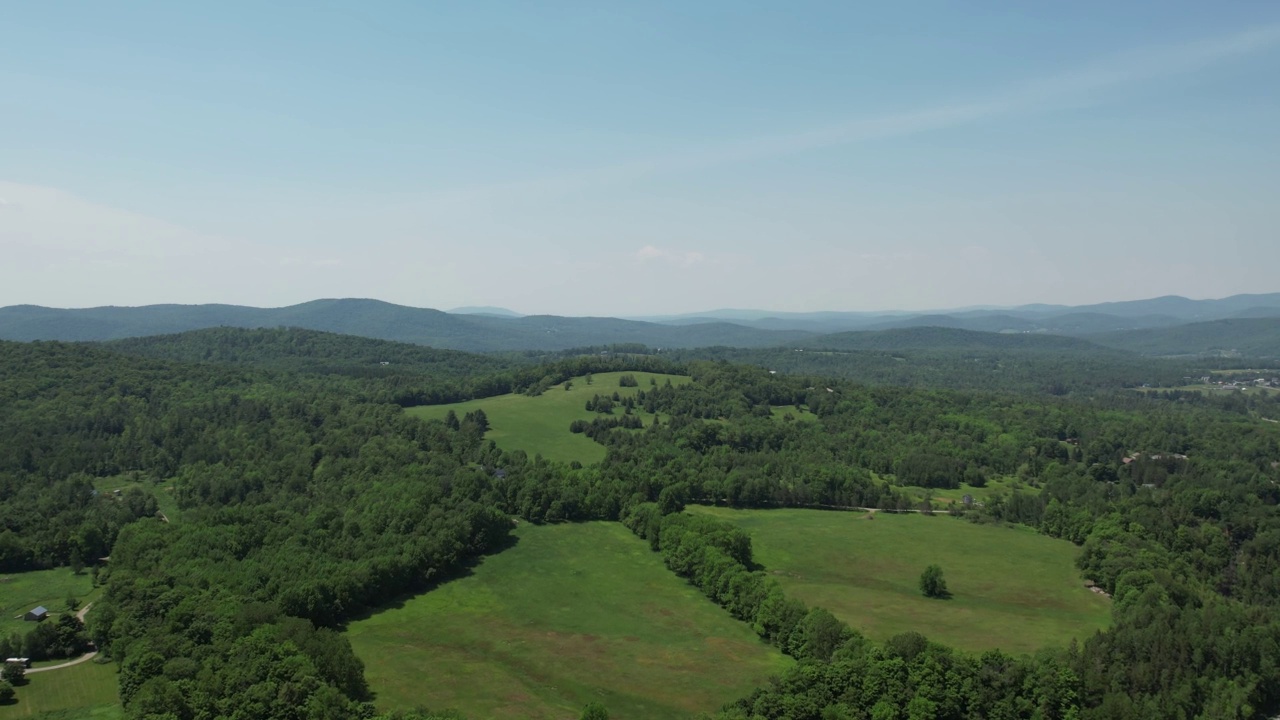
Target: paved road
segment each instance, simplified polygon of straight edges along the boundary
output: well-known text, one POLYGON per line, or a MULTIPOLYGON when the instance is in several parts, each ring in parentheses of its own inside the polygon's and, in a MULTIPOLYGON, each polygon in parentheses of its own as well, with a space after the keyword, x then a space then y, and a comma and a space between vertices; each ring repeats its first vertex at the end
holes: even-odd
MULTIPOLYGON (((56 665, 30 669, 26 670, 25 674, 28 675, 71 667, 88 661, 94 658, 97 654, 97 649, 84 654, 73 660, 56 665)), ((93 603, 88 603, 78 611, 77 616, 82 622, 93 603)))

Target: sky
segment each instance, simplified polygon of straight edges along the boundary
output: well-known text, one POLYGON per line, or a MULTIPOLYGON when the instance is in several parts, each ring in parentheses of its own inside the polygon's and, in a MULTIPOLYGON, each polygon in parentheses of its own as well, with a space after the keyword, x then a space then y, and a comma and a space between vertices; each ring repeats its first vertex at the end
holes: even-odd
POLYGON ((503 306, 524 313, 634 316, 738 308, 779 310, 913 310, 1039 302, 1077 304, 1175 294, 1198 298, 1280 291, 1280 8, 1276 2, 834 2, 664 1, 417 2, 81 2, 0 0, 0 303, 72 307, 215 302, 277 307, 319 298, 368 297, 416 307, 503 306))

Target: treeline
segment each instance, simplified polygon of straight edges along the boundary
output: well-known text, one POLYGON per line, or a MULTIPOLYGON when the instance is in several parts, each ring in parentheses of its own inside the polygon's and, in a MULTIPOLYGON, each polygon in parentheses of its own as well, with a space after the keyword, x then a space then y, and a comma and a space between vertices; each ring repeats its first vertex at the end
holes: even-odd
POLYGON ((1185 384, 1185 377, 1195 377, 1200 360, 1174 360, 1146 357, 1100 348, 1048 351, 1013 347, 996 349, 984 348, 921 347, 877 350, 806 348, 772 348, 758 349, 721 347, 665 351, 662 356, 674 362, 717 360, 738 364, 748 364, 790 375, 806 375, 854 380, 862 384, 1053 395, 1090 394, 1144 386, 1173 387, 1185 384))
MULTIPOLYGON (((351 718, 371 716, 360 663, 333 626, 399 592, 420 588, 507 542, 511 523, 488 484, 489 472, 476 463, 495 453, 474 421, 453 429, 408 418, 394 405, 350 401, 329 388, 328 379, 249 372, 210 365, 181 365, 128 357, 80 345, 0 343, 5 431, 0 441, 1 536, 19 544, 18 558, 68 562, 74 551, 112 558, 99 572, 107 590, 90 617, 94 642, 121 665, 121 696, 131 717, 351 718), (93 494, 93 479, 123 475, 173 483, 184 517, 170 524, 153 519, 156 501, 141 491, 118 498, 93 494), (97 522, 116 521, 93 540, 83 544, 97 522), (145 498, 130 516, 117 518, 139 496, 145 498)), ((39 639, 52 657, 68 642, 28 636, 21 645, 36 658, 39 639)))
MULTIPOLYGON (((668 403, 663 392, 645 394, 665 411, 679 403, 693 416, 729 412, 732 424, 675 420, 655 430, 613 434, 605 467, 625 475, 629 468, 663 488, 658 497, 680 487, 683 496, 705 502, 805 504, 828 499, 811 480, 823 461, 900 471, 926 452, 925 474, 942 461, 1024 476, 1043 486, 1042 494, 997 496, 967 517, 980 522, 1021 522, 1083 545, 1081 572, 1115 595, 1112 627, 1053 659, 1054 667, 1070 672, 1082 718, 1256 717, 1275 709, 1280 699, 1275 650, 1280 647, 1280 515, 1280 432, 1256 416, 1270 401, 1244 408, 1231 401, 1172 402, 1138 395, 1075 403, 833 385, 814 396, 831 399, 819 408, 816 423, 787 423, 759 419, 761 404, 780 398, 777 377, 727 366, 694 366, 698 385, 668 403), (747 472, 764 491, 787 486, 792 494, 769 499, 733 491, 747 472), (752 448, 770 449, 757 458, 752 448)), ((740 706, 745 716, 811 718, 879 716, 860 699, 834 700, 859 688, 849 677, 799 669, 774 688, 740 706)), ((710 553, 708 564, 695 570, 674 562, 736 614, 747 613, 759 590, 738 592, 752 584, 710 553)), ((1023 712, 1006 717, 1050 717, 1049 710, 1009 697, 1023 712)), ((983 711, 955 710, 918 715, 922 717, 991 717, 983 711)))
POLYGON ((106 350, 158 360, 208 364, 270 372, 283 383, 294 383, 298 374, 326 376, 330 389, 361 401, 395 404, 404 407, 457 402, 509 393, 539 394, 574 377, 595 372, 638 370, 657 372, 680 372, 682 367, 655 356, 639 356, 615 352, 578 352, 550 354, 551 362, 535 363, 521 353, 481 354, 295 328, 253 329, 223 327, 159 336, 126 339, 100 344, 106 350))
POLYGON ((677 512, 664 515, 658 504, 641 504, 631 509, 622 521, 661 553, 667 566, 754 630, 763 639, 800 661, 769 687, 759 690, 716 715, 719 720, 835 718, 1029 718, 1056 720, 1080 717, 1082 687, 1067 653, 1044 653, 1033 659, 1012 657, 994 650, 978 656, 962 654, 930 642, 919 633, 904 633, 876 646, 828 611, 786 596, 778 584, 753 565, 750 537, 727 521, 677 512))

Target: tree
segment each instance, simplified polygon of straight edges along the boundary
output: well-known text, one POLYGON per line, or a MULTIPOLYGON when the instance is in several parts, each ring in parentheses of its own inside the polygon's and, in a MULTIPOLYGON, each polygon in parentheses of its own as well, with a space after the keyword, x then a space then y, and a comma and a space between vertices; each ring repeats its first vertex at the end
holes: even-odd
POLYGON ((927 597, 943 599, 949 598, 950 594, 947 588, 942 569, 937 565, 929 565, 922 574, 920 580, 920 588, 923 594, 927 597))
POLYGON ((8 681, 0 680, 0 705, 6 704, 12 701, 15 695, 15 689, 8 681))
POLYGON ((21 662, 13 661, 15 662, 6 662, 3 667, 2 679, 12 685, 19 685, 23 684, 25 677, 25 665, 21 662))
POLYGON ((571 380, 569 381, 565 381, 564 386, 564 390, 566 391, 570 391, 573 385, 572 381, 571 380))
POLYGON ((609 714, 606 708, 601 703, 595 702, 591 702, 585 706, 579 720, 608 720, 609 714))

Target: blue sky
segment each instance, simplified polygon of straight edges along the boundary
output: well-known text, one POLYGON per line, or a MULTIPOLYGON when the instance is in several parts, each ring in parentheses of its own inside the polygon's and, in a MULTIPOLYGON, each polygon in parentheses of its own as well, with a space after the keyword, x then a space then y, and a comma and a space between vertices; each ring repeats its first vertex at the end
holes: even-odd
POLYGON ((0 3, 0 302, 71 306, 222 302, 277 306, 323 297, 373 297, 414 306, 501 305, 529 313, 637 315, 736 307, 800 310, 913 309, 1036 302, 1077 303, 1177 294, 1203 298, 1280 289, 1280 6, 1273 2, 1035 3, 465 2, 93 3, 0 3))

